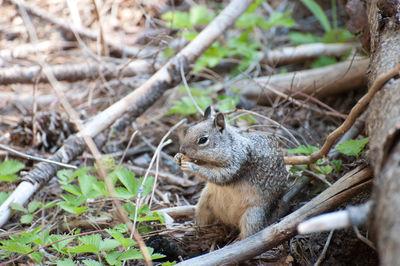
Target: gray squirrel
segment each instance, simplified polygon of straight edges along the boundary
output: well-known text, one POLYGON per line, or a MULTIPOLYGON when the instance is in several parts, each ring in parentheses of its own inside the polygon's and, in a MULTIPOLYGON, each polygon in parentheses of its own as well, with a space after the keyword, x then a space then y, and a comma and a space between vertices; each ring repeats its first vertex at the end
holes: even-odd
POLYGON ((242 132, 238 129, 227 124, 222 113, 214 114, 212 108, 208 107, 205 111, 204 120, 187 129, 180 147, 180 153, 175 154, 175 162, 185 172, 196 176, 206 181, 206 185, 201 194, 196 210, 196 221, 201 226, 208 225, 218 221, 240 229, 240 239, 245 238, 261 230, 266 226, 276 220, 279 201, 288 188, 287 181, 288 174, 285 167, 282 152, 275 139, 262 132, 242 132))

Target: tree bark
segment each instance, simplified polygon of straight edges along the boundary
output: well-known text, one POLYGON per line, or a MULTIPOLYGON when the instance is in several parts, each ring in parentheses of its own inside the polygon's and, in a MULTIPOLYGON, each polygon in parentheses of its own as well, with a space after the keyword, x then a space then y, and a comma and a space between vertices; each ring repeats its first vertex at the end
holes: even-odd
MULTIPOLYGON (((400 243, 399 239, 400 225, 400 78, 396 76, 387 82, 375 96, 371 102, 368 109, 367 129, 370 137, 370 161, 373 167, 375 176, 373 197, 375 201, 374 217, 371 224, 380 259, 381 265, 398 265, 400 258, 400 243)), ((371 58, 368 77, 370 85, 381 75, 396 67, 400 62, 400 0, 373 0, 368 3, 368 17, 371 40, 371 58)))

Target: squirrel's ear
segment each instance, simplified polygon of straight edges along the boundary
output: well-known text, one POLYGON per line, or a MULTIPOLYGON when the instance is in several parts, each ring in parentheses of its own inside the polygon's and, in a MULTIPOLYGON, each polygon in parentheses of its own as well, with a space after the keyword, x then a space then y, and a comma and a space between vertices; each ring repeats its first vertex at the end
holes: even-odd
POLYGON ((224 116, 222 113, 218 113, 214 119, 214 124, 213 122, 214 127, 217 127, 221 133, 225 128, 226 124, 224 116))
POLYGON ((215 113, 215 112, 212 106, 211 105, 207 107, 204 112, 204 119, 208 119, 212 117, 214 117, 215 113))

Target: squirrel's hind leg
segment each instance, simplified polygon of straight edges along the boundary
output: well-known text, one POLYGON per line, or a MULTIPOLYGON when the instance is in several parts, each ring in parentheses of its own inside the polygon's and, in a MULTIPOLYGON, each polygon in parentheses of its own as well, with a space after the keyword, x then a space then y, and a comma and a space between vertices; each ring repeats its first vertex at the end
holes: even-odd
POLYGON ((210 191, 207 185, 206 186, 201 193, 201 195, 198 203, 196 207, 196 210, 195 214, 196 218, 196 222, 199 226, 203 226, 212 224, 216 221, 216 217, 214 213, 211 205, 212 203, 210 191))
POLYGON ((240 221, 239 225, 240 229, 240 234, 239 238, 242 239, 254 234, 262 230, 266 225, 266 214, 264 208, 260 206, 256 206, 248 208, 241 218, 240 221))

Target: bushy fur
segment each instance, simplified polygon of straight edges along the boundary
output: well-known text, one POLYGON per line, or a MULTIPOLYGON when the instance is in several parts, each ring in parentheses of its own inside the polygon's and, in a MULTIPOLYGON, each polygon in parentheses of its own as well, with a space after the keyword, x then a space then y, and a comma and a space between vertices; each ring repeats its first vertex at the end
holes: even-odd
POLYGON ((238 227, 241 232, 241 238, 254 234, 276 219, 272 213, 277 207, 277 203, 287 188, 287 176, 282 153, 274 138, 261 132, 242 132, 235 128, 226 124, 222 113, 212 117, 209 111, 204 120, 189 128, 186 132, 180 150, 180 154, 175 155, 176 160, 184 172, 198 176, 208 182, 201 195, 196 211, 196 217, 200 226, 210 224, 218 220, 224 223, 238 227), (190 161, 180 161, 181 156, 189 157, 190 161), (202 138, 207 138, 206 143, 200 143, 202 138))

